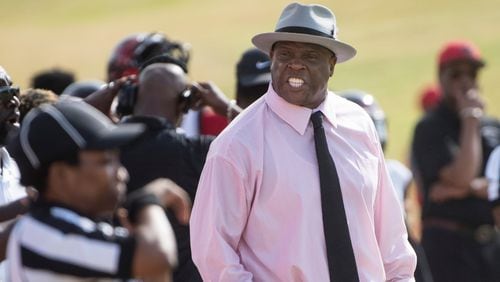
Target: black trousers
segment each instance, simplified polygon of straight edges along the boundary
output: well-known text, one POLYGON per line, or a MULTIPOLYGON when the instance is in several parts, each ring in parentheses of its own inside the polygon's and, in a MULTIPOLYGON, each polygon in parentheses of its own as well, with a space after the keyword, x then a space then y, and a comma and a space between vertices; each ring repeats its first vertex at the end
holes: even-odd
POLYGON ((423 229, 422 246, 425 251, 434 281, 439 282, 493 282, 488 263, 483 254, 483 246, 476 241, 472 235, 465 232, 460 232, 448 230, 436 227, 429 227, 423 229))

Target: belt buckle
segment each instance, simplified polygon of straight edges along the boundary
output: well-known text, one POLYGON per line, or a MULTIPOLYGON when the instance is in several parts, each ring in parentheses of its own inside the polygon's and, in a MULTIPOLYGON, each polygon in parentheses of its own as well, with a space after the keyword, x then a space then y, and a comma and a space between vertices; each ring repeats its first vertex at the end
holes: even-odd
POLYGON ((474 232, 474 237, 476 241, 482 244, 485 244, 491 242, 494 238, 498 232, 493 226, 489 225, 480 225, 474 232))

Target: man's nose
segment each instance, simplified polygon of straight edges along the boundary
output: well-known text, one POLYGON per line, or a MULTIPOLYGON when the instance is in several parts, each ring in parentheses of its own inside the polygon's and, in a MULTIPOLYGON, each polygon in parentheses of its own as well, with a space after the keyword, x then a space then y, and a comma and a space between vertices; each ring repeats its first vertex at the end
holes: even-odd
POLYGON ((288 64, 288 67, 293 70, 299 70, 305 68, 305 66, 303 62, 298 58, 294 58, 293 60, 292 58, 288 64))
POLYGON ((476 86, 476 80, 473 78, 467 75, 462 75, 460 79, 460 83, 464 88, 469 89, 475 86, 476 86))

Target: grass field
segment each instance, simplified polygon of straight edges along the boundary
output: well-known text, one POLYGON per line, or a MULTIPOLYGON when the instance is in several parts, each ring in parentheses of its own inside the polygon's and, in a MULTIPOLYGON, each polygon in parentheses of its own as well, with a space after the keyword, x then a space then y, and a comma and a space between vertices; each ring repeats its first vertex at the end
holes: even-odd
MULTIPOLYGON (((243 50, 251 46, 250 38, 256 33, 272 31, 282 9, 288 2, 280 0, 254 0, 250 1, 234 0, 179 0, 173 1, 145 0, 141 1, 125 0, 94 1, 86 0, 25 0, 9 1, 1 0, 2 13, 0 35, 0 62, 9 72, 17 84, 26 88, 32 74, 40 70, 57 66, 75 71, 79 79, 103 79, 107 59, 114 45, 122 38, 131 33, 145 31, 163 31, 172 39, 190 42, 193 47, 190 76, 194 81, 214 80, 229 96, 233 96, 235 64, 243 50)), ((436 53, 446 40, 458 38, 473 40, 480 48, 488 64, 480 79, 490 115, 500 117, 500 95, 496 92, 500 87, 500 63, 499 0, 478 0, 474 1, 456 0, 375 0, 355 1, 340 0, 336 1, 315 1, 331 7, 336 14, 340 30, 339 38, 354 45, 358 50, 358 56, 352 61, 337 66, 336 73, 329 86, 335 90, 353 88, 362 89, 375 95, 385 110, 389 119, 390 139, 387 153, 389 157, 405 160, 414 125, 420 113, 416 101, 419 90, 426 84, 434 81, 436 53)))

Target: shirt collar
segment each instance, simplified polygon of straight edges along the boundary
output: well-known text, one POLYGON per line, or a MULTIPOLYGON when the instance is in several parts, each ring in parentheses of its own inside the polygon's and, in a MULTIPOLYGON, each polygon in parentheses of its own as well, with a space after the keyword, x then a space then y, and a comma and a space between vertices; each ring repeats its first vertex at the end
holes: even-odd
POLYGON ((54 208, 61 210, 64 210, 78 215, 82 217, 88 218, 92 218, 91 217, 80 212, 73 208, 68 205, 59 202, 48 200, 42 197, 40 197, 32 204, 31 208, 32 214, 34 214, 51 213, 54 208))
POLYGON ((314 110, 312 111, 320 110, 323 114, 325 118, 324 120, 328 121, 335 129, 337 126, 337 115, 335 107, 336 104, 334 100, 336 98, 334 93, 330 91, 328 91, 328 93, 324 101, 314 110))
POLYGON ((289 103, 277 94, 274 90, 271 83, 270 84, 268 90, 264 98, 265 98, 266 103, 271 109, 276 114, 293 128, 301 135, 303 135, 309 123, 311 114, 317 111, 321 111, 328 122, 332 124, 333 127, 337 127, 336 114, 334 108, 334 104, 332 100, 334 94, 329 91, 325 100, 316 109, 312 109, 292 104, 289 103))

